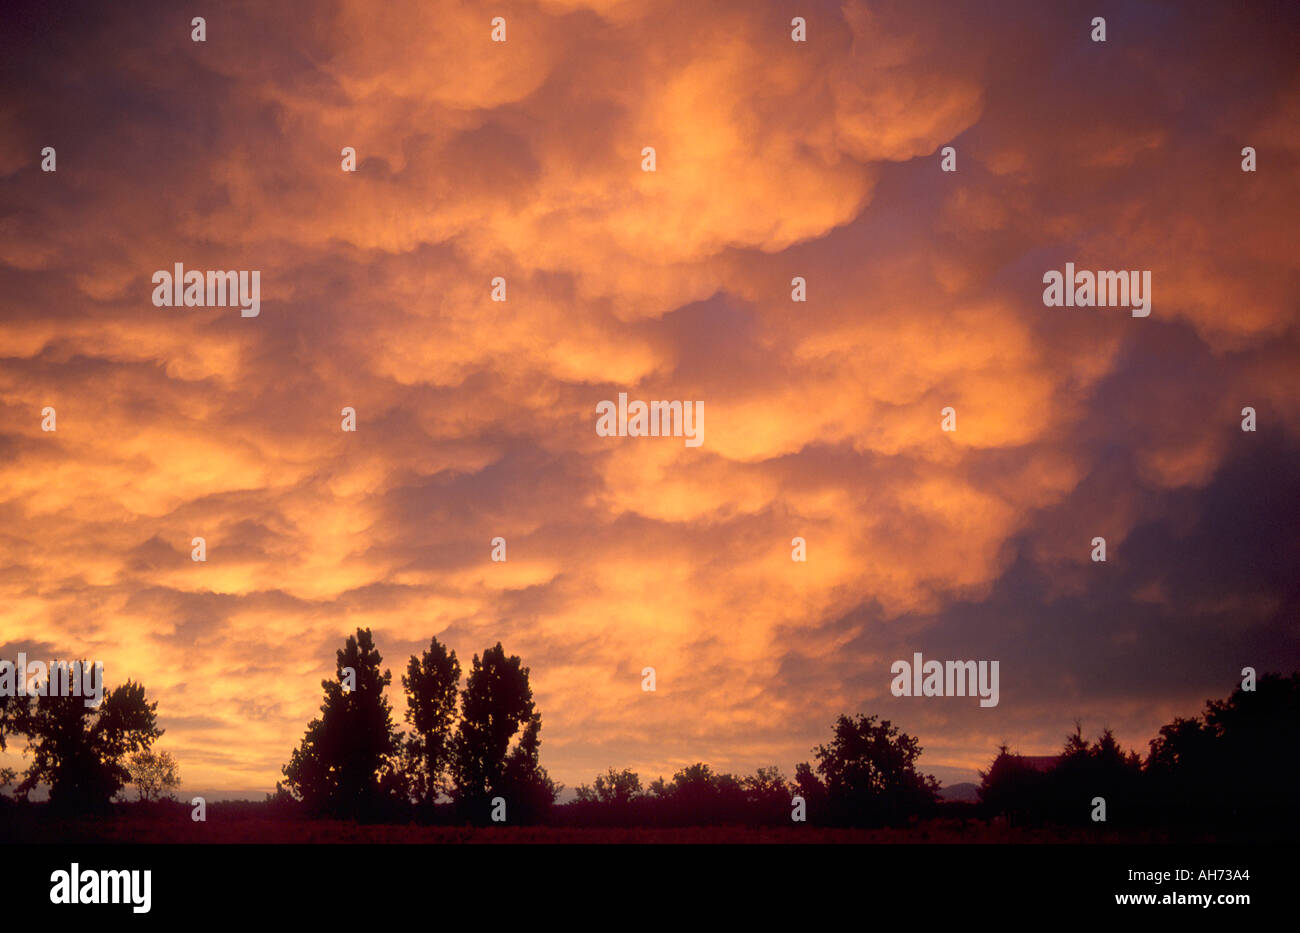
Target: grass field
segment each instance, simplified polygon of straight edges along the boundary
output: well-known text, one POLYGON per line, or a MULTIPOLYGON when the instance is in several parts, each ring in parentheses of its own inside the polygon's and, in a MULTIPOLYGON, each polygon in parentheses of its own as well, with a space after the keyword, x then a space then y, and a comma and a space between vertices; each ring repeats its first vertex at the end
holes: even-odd
POLYGON ((315 821, 238 816, 229 819, 211 814, 206 822, 193 822, 186 816, 134 816, 97 820, 57 821, 12 825, 2 835, 7 841, 23 843, 169 843, 220 844, 245 843, 336 844, 811 844, 1001 844, 1156 843, 1172 841, 1160 833, 1053 828, 1023 829, 972 821, 935 820, 900 829, 841 829, 804 826, 778 827, 591 828, 569 827, 490 827, 365 824, 334 820, 315 821))

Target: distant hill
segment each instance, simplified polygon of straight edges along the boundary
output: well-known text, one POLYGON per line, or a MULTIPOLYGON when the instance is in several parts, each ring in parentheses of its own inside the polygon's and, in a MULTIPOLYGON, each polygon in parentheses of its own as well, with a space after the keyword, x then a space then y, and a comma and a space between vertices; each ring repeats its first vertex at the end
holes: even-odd
POLYGON ((942 787, 939 792, 940 799, 947 802, 958 802, 979 803, 978 784, 967 782, 963 782, 942 787))

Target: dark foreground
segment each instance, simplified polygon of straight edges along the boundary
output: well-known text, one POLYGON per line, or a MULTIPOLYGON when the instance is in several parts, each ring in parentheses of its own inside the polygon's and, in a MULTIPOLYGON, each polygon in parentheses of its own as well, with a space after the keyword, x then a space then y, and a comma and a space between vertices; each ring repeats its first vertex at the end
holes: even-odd
POLYGON ((708 826, 702 827, 493 827, 368 824, 336 820, 306 820, 210 815, 206 822, 194 822, 188 818, 124 816, 99 820, 43 821, 0 827, 0 841, 13 843, 228 844, 764 844, 1152 844, 1175 842, 1215 843, 1210 835, 1173 835, 1164 831, 1062 828, 1018 828, 981 821, 932 820, 897 829, 824 828, 803 825, 783 827, 708 826))
MULTIPOLYGON (((963 833, 924 826, 898 833, 823 829, 642 829, 402 827, 318 823, 287 827, 253 820, 199 828, 188 841, 227 841, 248 836, 362 844, 214 845, 108 842, 0 846, 0 892, 8 922, 47 917, 53 924, 160 921, 176 924, 225 918, 246 927, 251 912, 260 921, 324 922, 331 930, 352 920, 374 927, 390 909, 419 909, 429 916, 458 914, 489 929, 506 921, 593 926, 619 916, 688 917, 691 925, 712 928, 801 929, 833 910, 864 928, 882 916, 911 916, 920 930, 942 923, 986 924, 1000 915, 1077 917, 1137 913, 1129 922, 1181 924, 1192 915, 1210 918, 1223 929, 1254 921, 1246 912, 1259 906, 1276 916, 1293 904, 1290 847, 1126 843, 1110 835, 1089 838, 1114 844, 893 845, 910 842, 1083 842, 1083 836, 970 827, 963 833), (86 898, 85 878, 130 878, 137 905, 86 898), (603 843, 599 845, 430 845, 364 844, 379 841, 390 843, 506 842, 603 843), (80 902, 60 900, 60 879, 78 877, 80 902), (867 845, 748 845, 800 841, 867 845), (706 845, 617 845, 631 842, 722 843, 706 845)), ((118 830, 143 831, 147 826, 119 824, 118 830)))

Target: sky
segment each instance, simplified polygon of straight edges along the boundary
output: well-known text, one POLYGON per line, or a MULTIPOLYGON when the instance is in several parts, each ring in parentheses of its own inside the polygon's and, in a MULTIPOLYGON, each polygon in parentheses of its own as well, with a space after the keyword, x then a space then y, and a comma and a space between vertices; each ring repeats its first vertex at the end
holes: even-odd
POLYGON ((542 725, 542 765, 569 788, 615 766, 651 779, 699 760, 733 773, 808 760, 839 714, 880 714, 921 740, 921 767, 947 783, 976 779, 1003 741, 1025 754, 1052 754, 1077 722, 1144 751, 1160 725, 1236 688, 1243 669, 1300 669, 1300 415, 1300 250, 1300 80, 1294 4, 1002 3, 585 0, 389 3, 76 4, 27 0, 7 6, 0 48, 0 657, 101 659, 108 684, 143 681, 187 789, 270 791, 313 715, 346 635, 368 626, 394 678, 436 635, 463 663, 499 641, 528 666, 542 725), (1151 313, 1043 305, 1043 274, 1070 262, 1082 269, 1151 271, 1151 313), (154 306, 152 275, 179 262, 190 270, 259 270, 261 311, 154 306), (925 658, 999 661, 1001 701, 891 695, 893 661, 925 658), (703 402, 703 442, 597 434, 596 405, 619 396, 703 402), (805 18, 807 42, 791 41, 792 16, 805 18), (191 16, 205 16, 206 41, 193 42, 191 16), (506 42, 491 41, 493 16, 506 18, 506 42), (191 560, 193 537, 205 537, 207 561, 191 560))

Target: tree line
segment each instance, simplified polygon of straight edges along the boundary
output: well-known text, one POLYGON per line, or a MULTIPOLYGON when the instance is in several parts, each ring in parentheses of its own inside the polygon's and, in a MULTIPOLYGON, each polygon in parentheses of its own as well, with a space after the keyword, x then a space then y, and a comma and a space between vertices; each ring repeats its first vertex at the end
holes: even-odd
POLYGON ((1291 675, 1265 674, 1252 687, 1238 686, 1226 700, 1208 700, 1201 714, 1164 725, 1150 744, 1145 760, 1134 750, 1125 751, 1108 728, 1091 744, 1078 726, 1067 738, 1060 754, 1046 769, 1002 746, 987 772, 981 772, 980 796, 985 811, 1019 825, 1081 825, 1097 822, 1097 799, 1103 800, 1107 825, 1198 829, 1219 832, 1258 828, 1293 829, 1300 825, 1300 808, 1293 786, 1300 760, 1300 672, 1291 675))
MULTIPOLYGON (((0 751, 6 748, 7 736, 24 735, 32 762, 14 792, 23 801, 39 786, 48 787, 50 809, 73 814, 106 812, 114 796, 132 779, 131 765, 154 761, 149 752, 154 741, 164 733, 156 724, 156 702, 146 702, 144 685, 131 680, 108 693, 97 707, 88 707, 82 696, 50 695, 0 696, 0 751)), ((0 786, 6 786, 17 777, 13 769, 0 769, 0 786)))
POLYGON ((321 681, 325 699, 269 800, 288 810, 298 806, 304 814, 369 819, 450 819, 470 822, 692 825, 729 822, 782 824, 796 819, 850 825, 894 824, 935 806, 939 782, 915 769, 921 749, 916 739, 874 716, 839 717, 830 743, 816 748, 816 764, 800 763, 791 782, 775 766, 746 777, 717 772, 701 761, 677 772, 669 783, 661 777, 643 789, 638 774, 613 769, 576 789, 576 801, 556 807, 560 789, 539 764, 541 718, 533 702, 527 669, 515 655, 507 657, 500 643, 475 657, 463 690, 458 658, 434 637, 420 657, 411 656, 401 682, 405 695, 407 732, 398 732, 384 690, 392 681, 367 629, 359 629, 337 653, 335 678, 321 681))
POLYGON ((918 771, 915 765, 922 750, 916 738, 905 733, 889 721, 866 715, 839 716, 829 742, 814 749, 814 761, 798 763, 791 781, 776 766, 760 768, 748 777, 716 772, 703 761, 677 771, 670 782, 659 778, 643 788, 638 774, 628 769, 608 771, 576 789, 576 801, 557 809, 556 822, 570 825, 635 826, 761 825, 777 826, 808 822, 816 825, 867 826, 901 825, 913 818, 933 814, 938 803, 939 781, 918 771))
MULTIPOLYGON (((386 691, 392 681, 368 629, 358 629, 337 653, 335 678, 322 680, 323 702, 265 802, 282 815, 397 821, 615 826, 758 825, 896 826, 942 814, 998 818, 1015 825, 1088 825, 1102 816, 1108 825, 1189 828, 1206 831, 1297 826, 1299 808, 1290 786, 1300 758, 1300 675, 1267 674, 1189 719, 1179 718, 1161 728, 1145 757, 1122 748, 1109 729, 1090 743, 1077 725, 1057 756, 1025 758, 1003 745, 981 779, 978 805, 942 803, 937 780, 917 770, 921 744, 891 722, 871 715, 838 716, 829 739, 788 778, 775 765, 746 776, 720 772, 701 761, 645 784, 633 770, 609 768, 565 805, 555 804, 561 789, 540 765, 541 716, 534 703, 527 667, 497 644, 474 657, 464 684, 458 657, 433 637, 423 654, 411 657, 400 680, 405 697, 404 729, 397 727, 386 691)), ((179 784, 174 758, 151 748, 162 732, 142 684, 129 680, 90 709, 81 697, 42 696, 0 697, 0 751, 10 736, 25 735, 32 761, 15 792, 23 800, 38 786, 48 786, 50 810, 75 814, 103 813, 130 780, 143 800, 155 799, 179 784)), ((0 787, 17 776, 0 771, 0 787)))
POLYGON ((458 817, 469 822, 489 822, 494 809, 512 823, 541 822, 560 791, 539 763, 541 719, 533 701, 528 670, 517 656, 507 656, 500 642, 473 658, 464 690, 458 690, 462 670, 456 655, 433 637, 426 652, 410 658, 401 682, 406 698, 406 733, 397 730, 385 690, 392 681, 368 629, 359 629, 337 653, 336 678, 321 681, 324 695, 320 716, 309 724, 304 738, 283 769, 285 780, 270 799, 300 803, 308 814, 367 819, 430 816, 439 798, 449 797, 458 817))

